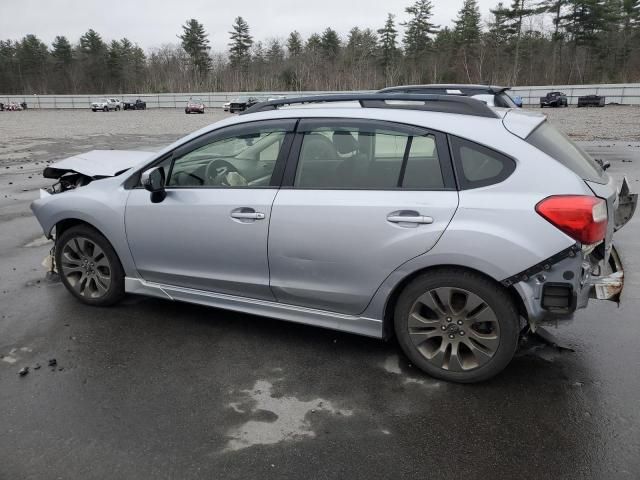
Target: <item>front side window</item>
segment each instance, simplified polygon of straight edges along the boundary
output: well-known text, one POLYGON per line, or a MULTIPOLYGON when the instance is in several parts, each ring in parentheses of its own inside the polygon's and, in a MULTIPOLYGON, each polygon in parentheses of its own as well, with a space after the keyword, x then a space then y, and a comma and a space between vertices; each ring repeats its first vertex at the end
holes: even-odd
POLYGON ((445 187, 437 153, 435 136, 429 134, 421 136, 390 130, 367 127, 327 127, 313 128, 304 133, 294 184, 297 188, 320 189, 437 189, 445 187))
POLYGON ((282 128, 263 128, 215 140, 194 150, 174 160, 167 183, 167 187, 262 187, 269 186, 282 145, 287 132, 282 128))

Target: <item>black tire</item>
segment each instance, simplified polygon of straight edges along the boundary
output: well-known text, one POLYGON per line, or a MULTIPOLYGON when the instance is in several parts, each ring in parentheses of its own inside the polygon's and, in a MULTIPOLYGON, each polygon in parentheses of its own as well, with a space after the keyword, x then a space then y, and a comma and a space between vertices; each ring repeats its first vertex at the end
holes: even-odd
MULTIPOLYGON (((71 294, 83 303, 94 306, 107 306, 115 304, 125 296, 124 280, 125 276, 123 268, 117 255, 110 243, 103 235, 93 228, 87 225, 77 225, 66 230, 56 239, 55 262, 63 284, 71 294), (104 293, 97 297, 91 295, 91 285, 96 286, 97 280, 87 280, 84 288, 78 287, 85 292, 81 294, 79 290, 73 287, 74 276, 65 274, 65 265, 69 265, 69 256, 65 246, 75 240, 82 242, 92 243, 101 249, 104 256, 99 259, 100 263, 108 261, 108 275, 110 282, 104 293), (63 260, 63 253, 67 254, 63 260)), ((82 269, 81 257, 77 260, 72 260, 78 264, 77 270, 82 269)), ((102 268, 91 263, 91 268, 97 271, 102 268)), ((105 271, 101 270, 103 277, 105 276, 105 271)), ((77 275, 84 275, 84 273, 73 273, 77 275)), ((79 283, 83 283, 81 277, 79 283)), ((94 253, 98 250, 94 249, 94 253)))
POLYGON ((97 110, 96 109, 92 109, 92 112, 96 112, 97 110))
MULTIPOLYGON (((513 301, 506 290, 498 283, 477 273, 455 268, 442 268, 422 275, 413 280, 402 292, 395 307, 394 320, 395 333, 402 349, 412 363, 431 376, 451 382, 468 383, 484 381, 498 374, 510 363, 517 349, 519 336, 519 315, 513 301), (421 300, 436 289, 450 289, 450 306, 463 300, 454 302, 454 295, 465 295, 464 304, 459 312, 446 307, 441 310, 455 313, 440 313, 431 311, 421 300), (421 327, 409 327, 409 318, 415 311, 419 304, 418 316, 427 323, 418 322, 421 327), (471 297, 483 302, 469 312, 465 311, 471 303, 471 297), (490 345, 482 338, 492 337, 493 347, 487 348, 475 339, 490 345), (436 321, 427 316, 427 311, 435 314, 436 321), (452 362, 454 348, 459 362, 452 362), (481 322, 479 318, 491 318, 491 322, 481 322), (479 331, 480 327, 488 330, 479 331)), ((415 315, 410 323, 416 324, 415 315)))
POLYGON ((189 110, 185 109, 185 114, 189 114, 190 113, 189 110))
POLYGON ((105 112, 109 112, 109 111, 108 107, 104 107, 103 110, 105 112))

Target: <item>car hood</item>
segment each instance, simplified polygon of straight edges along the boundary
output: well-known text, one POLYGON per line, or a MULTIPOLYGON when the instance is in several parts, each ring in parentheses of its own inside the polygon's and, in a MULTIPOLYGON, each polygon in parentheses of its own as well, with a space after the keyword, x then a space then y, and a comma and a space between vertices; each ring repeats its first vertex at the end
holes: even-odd
POLYGON ((44 178, 58 178, 67 173, 72 172, 79 173, 94 178, 113 177, 151 158, 154 154, 153 152, 139 151, 111 150, 95 150, 67 158, 54 163, 46 167, 43 173, 44 178))

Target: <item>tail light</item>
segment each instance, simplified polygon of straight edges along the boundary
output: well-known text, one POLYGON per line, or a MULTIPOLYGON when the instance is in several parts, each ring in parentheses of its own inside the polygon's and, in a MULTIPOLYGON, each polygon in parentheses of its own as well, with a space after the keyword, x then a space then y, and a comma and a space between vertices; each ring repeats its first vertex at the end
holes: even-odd
POLYGON ((584 244, 593 244, 605 239, 607 224, 607 206, 604 200, 593 196, 571 195, 563 195, 559 196, 551 196, 538 203, 535 208, 538 214, 572 238, 584 244))

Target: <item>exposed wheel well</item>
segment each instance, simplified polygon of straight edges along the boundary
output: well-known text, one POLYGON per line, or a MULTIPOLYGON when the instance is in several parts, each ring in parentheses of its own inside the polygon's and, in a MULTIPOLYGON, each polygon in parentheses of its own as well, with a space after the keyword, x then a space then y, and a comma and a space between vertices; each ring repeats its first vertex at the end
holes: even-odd
POLYGON ((513 286, 506 288, 493 278, 478 270, 466 267, 455 265, 438 265, 425 268, 412 273, 406 277, 395 286, 388 299, 385 307, 383 323, 383 334, 385 339, 388 340, 394 337, 394 312, 397 301, 404 288, 416 278, 421 275, 438 270, 445 269, 450 269, 475 273, 488 279, 495 284, 496 288, 505 290, 512 299, 517 308, 519 314, 526 319, 527 315, 526 309, 522 299, 513 286))

